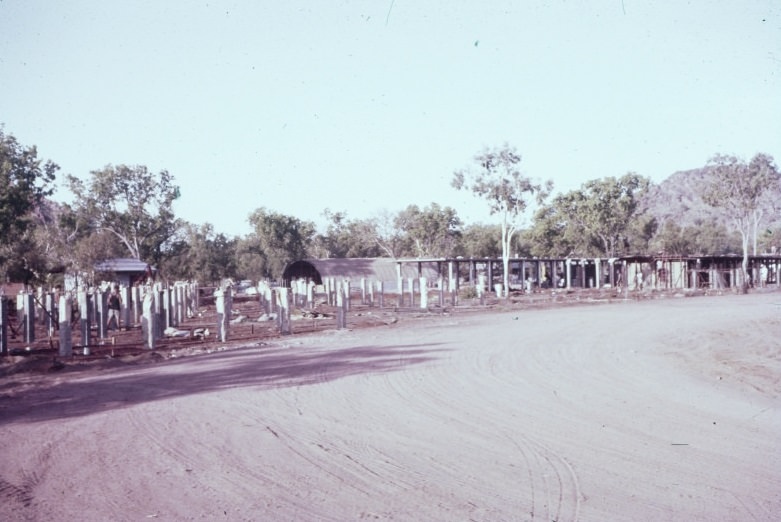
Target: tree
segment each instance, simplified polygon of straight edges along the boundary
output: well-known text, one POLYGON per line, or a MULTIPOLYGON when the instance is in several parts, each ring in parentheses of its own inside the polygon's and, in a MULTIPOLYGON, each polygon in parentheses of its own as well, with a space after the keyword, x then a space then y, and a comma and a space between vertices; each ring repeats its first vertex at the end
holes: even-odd
POLYGON ((416 205, 410 205, 396 216, 395 221, 396 227, 404 233, 410 244, 414 257, 442 257, 452 255, 460 236, 460 228, 462 224, 455 210, 450 207, 442 207, 436 203, 432 203, 422 210, 416 205))
POLYGON ((273 212, 261 207, 254 211, 250 216, 248 220, 254 231, 238 244, 239 262, 239 269, 254 279, 268 278, 278 280, 282 277, 284 270, 288 263, 306 258, 315 235, 315 225, 307 221, 302 221, 295 217, 273 212))
POLYGON ((173 176, 165 169, 156 174, 149 171, 146 166, 109 165, 100 170, 92 171, 87 183, 73 176, 67 176, 68 187, 75 197, 74 209, 79 221, 79 226, 85 226, 90 230, 103 231, 110 234, 123 245, 128 255, 132 258, 159 261, 162 254, 161 246, 173 236, 179 224, 175 218, 172 207, 173 203, 180 195, 179 187, 175 185, 173 176))
POLYGON ((743 255, 740 286, 744 292, 748 285, 748 265, 749 247, 752 237, 756 246, 756 237, 760 222, 770 208, 778 202, 770 195, 779 193, 779 173, 770 155, 758 154, 748 164, 734 155, 714 155, 707 165, 711 172, 711 177, 702 197, 707 204, 720 209, 727 216, 735 230, 740 234, 743 255))
POLYGON ((504 283, 503 289, 505 297, 509 295, 509 262, 512 238, 534 196, 538 204, 546 198, 552 188, 552 182, 549 181, 543 185, 536 183, 521 173, 519 166, 521 159, 515 148, 506 144, 501 148, 485 149, 473 158, 478 167, 475 167, 455 171, 451 185, 459 190, 466 189, 487 202, 492 215, 497 214, 501 220, 501 240, 504 283))
POLYGON ((208 223, 201 225, 185 223, 180 229, 176 239, 169 244, 162 267, 158 267, 167 275, 179 279, 191 279, 203 283, 210 283, 217 282, 225 278, 232 278, 237 277, 237 240, 228 237, 221 233, 215 233, 212 225, 208 223))
POLYGON ((34 222, 32 213, 42 206, 46 197, 53 193, 52 185, 55 179, 55 174, 59 167, 51 161, 42 162, 38 157, 36 147, 22 147, 14 136, 5 134, 0 126, 0 273, 5 270, 16 246, 20 244, 34 222))
POLYGON ((640 198, 648 188, 650 181, 633 173, 629 173, 619 178, 609 177, 584 183, 580 189, 556 196, 550 206, 538 211, 535 236, 544 239, 552 247, 559 247, 558 255, 585 255, 598 254, 612 259, 628 246, 631 234, 642 240, 644 249, 655 230, 655 221, 649 220, 638 223, 640 198), (567 252, 561 250, 561 244, 571 249, 567 252))
POLYGON ((500 225, 473 224, 464 227, 461 236, 458 249, 460 254, 466 257, 487 258, 495 258, 501 256, 500 231, 500 225))
POLYGON ((333 212, 326 208, 322 214, 329 222, 327 229, 324 234, 320 234, 315 238, 314 253, 315 257, 333 258, 379 257, 382 253, 377 237, 376 223, 372 220, 348 220, 346 212, 333 212))

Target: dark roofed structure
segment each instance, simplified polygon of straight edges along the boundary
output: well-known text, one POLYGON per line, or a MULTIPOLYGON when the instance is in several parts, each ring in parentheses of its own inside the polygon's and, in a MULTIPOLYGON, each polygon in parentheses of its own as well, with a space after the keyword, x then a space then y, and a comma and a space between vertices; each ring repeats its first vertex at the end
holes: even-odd
POLYGON ((94 267, 96 271, 110 273, 115 276, 119 284, 130 287, 136 282, 144 279, 148 267, 154 275, 156 270, 147 263, 138 259, 130 258, 112 258, 97 263, 94 267))

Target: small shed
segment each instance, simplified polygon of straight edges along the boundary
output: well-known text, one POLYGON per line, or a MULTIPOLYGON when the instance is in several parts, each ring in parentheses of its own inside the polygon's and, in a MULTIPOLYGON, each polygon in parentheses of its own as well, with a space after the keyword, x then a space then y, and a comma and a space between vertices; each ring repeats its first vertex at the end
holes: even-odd
POLYGON ((112 278, 122 286, 130 287, 140 283, 145 282, 148 277, 155 277, 156 269, 147 263, 138 259, 130 258, 112 258, 97 263, 94 268, 98 272, 108 273, 112 274, 112 278))

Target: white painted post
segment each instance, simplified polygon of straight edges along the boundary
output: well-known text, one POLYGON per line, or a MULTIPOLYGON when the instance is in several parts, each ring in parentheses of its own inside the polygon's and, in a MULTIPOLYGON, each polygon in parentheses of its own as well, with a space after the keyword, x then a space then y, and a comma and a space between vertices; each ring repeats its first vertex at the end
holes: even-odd
POLYGON ((131 318, 131 325, 140 325, 143 314, 143 304, 144 294, 142 288, 143 287, 135 286, 130 288, 131 298, 129 303, 131 318))
POLYGON ((35 341, 35 303, 33 293, 24 294, 24 304, 25 312, 24 316, 25 336, 25 342, 31 343, 35 341))
POLYGON ((107 299, 106 292, 100 289, 96 289, 93 293, 93 300, 95 308, 95 317, 98 330, 98 337, 104 340, 107 336, 107 299))
POLYGON ((342 329, 346 328, 347 304, 347 300, 345 297, 343 289, 338 289, 336 296, 337 318, 337 329, 342 329))
POLYGON ((427 278, 425 277, 420 277, 419 281, 420 297, 420 309, 428 309, 428 299, 427 278))
POLYGON ((127 287, 121 287, 120 292, 120 319, 126 330, 129 330, 135 323, 132 317, 132 306, 133 306, 131 289, 127 287))
POLYGON ((480 304, 483 305, 485 304, 485 298, 486 278, 485 274, 478 274, 476 289, 480 304))
POLYGON ((379 307, 383 309, 385 304, 384 299, 384 282, 382 281, 377 281, 377 289, 379 297, 379 307))
POLYGON ((45 295, 44 307, 45 311, 44 318, 45 319, 44 323, 49 337, 51 338, 54 334, 56 323, 55 316, 56 318, 56 304, 54 294, 48 291, 45 295))
POLYGON ((414 291, 414 278, 412 277, 408 277, 409 299, 409 305, 410 307, 414 307, 415 302, 414 291))
POLYGON ((228 337, 228 326, 229 322, 227 313, 226 298, 226 290, 219 288, 214 291, 216 313, 217 315, 217 329, 218 339, 222 342, 226 342, 228 337))
POLYGON ((595 280, 595 288, 599 290, 602 286, 601 279, 602 275, 601 264, 601 259, 599 258, 594 259, 596 271, 595 280))
POLYGON ((63 294, 60 296, 59 303, 59 355, 62 357, 72 357, 72 335, 71 330, 72 308, 72 301, 70 297, 63 294))
POLYGON ((154 304, 153 287, 147 286, 142 298, 142 313, 141 318, 142 334, 146 348, 154 351, 156 342, 156 314, 154 308, 154 304))
POLYGON ((78 299, 79 315, 80 313, 79 327, 81 335, 83 350, 84 348, 84 355, 89 355, 90 333, 90 329, 91 309, 89 296, 85 290, 80 290, 77 295, 78 299))
POLYGON ((306 290, 307 294, 307 305, 310 309, 315 307, 315 289, 316 285, 313 280, 308 281, 306 290))
POLYGON ((343 281, 344 299, 344 305, 346 311, 350 311, 351 307, 350 279, 346 277, 343 281))
POLYGON ((566 284, 566 288, 569 289, 571 288, 571 259, 567 258, 565 261, 565 270, 566 284))
POLYGON ((291 333, 290 312, 289 304, 290 306, 288 288, 284 287, 279 287, 277 291, 279 313, 278 314, 280 333, 286 335, 291 333))

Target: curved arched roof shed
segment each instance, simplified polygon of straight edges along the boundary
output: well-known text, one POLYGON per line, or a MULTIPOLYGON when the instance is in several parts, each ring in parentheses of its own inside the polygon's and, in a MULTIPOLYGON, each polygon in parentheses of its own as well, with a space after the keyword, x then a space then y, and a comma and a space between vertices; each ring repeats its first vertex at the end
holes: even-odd
MULTIPOLYGON (((284 284, 289 285, 291 281, 298 279, 312 280, 315 284, 323 284, 323 279, 330 277, 338 279, 358 279, 363 278, 383 282, 388 290, 394 290, 397 284, 399 269, 403 278, 418 277, 418 270, 416 266, 390 258, 331 258, 327 259, 311 259, 295 261, 287 265, 283 273, 284 284)), ((424 263, 422 267, 422 275, 432 279, 438 276, 437 263, 424 263)))

